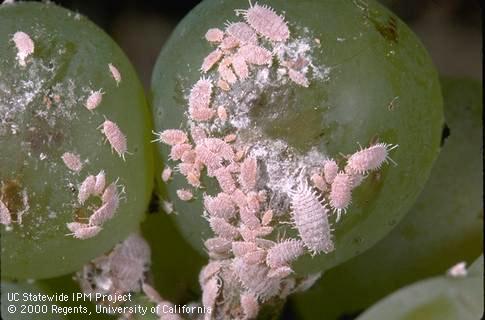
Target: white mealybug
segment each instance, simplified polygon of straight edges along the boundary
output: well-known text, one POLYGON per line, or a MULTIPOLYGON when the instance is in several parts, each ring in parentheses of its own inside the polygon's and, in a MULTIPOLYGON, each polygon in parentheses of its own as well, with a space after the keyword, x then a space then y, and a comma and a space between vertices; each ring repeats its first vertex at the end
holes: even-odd
POLYGON ((106 178, 104 170, 102 170, 96 175, 95 179, 94 192, 95 195, 101 195, 103 192, 105 188, 106 178))
POLYGON ((306 181, 302 181, 298 186, 296 191, 291 191, 290 195, 292 210, 291 214, 293 222, 300 235, 300 236, 306 247, 310 250, 313 255, 322 252, 328 253, 334 250, 334 245, 332 240, 331 231, 328 219, 328 211, 318 198, 315 192, 312 192, 306 181))
POLYGON ((259 312, 259 304, 256 298, 251 293, 247 292, 244 293, 240 295, 240 304, 244 314, 245 319, 252 319, 256 318, 259 312))
POLYGON ((223 56, 223 52, 219 49, 216 49, 213 51, 208 55, 204 58, 201 68, 201 71, 205 73, 209 71, 223 56))
POLYGON ((93 194, 95 194, 95 188, 96 180, 95 176, 91 175, 89 175, 81 184, 79 188, 78 195, 78 202, 83 205, 85 201, 93 194))
POLYGON ((171 177, 172 173, 172 169, 168 166, 166 166, 163 170, 161 176, 161 178, 163 182, 167 182, 171 177))
POLYGON ((241 173, 240 171, 239 181, 243 189, 243 190, 248 191, 253 189, 256 187, 257 179, 257 160, 254 158, 249 157, 244 160, 241 165, 241 173))
POLYGON ((22 67, 26 65, 25 59, 34 52, 34 43, 30 37, 29 35, 24 32, 20 31, 17 31, 13 36, 12 40, 13 40, 17 49, 17 59, 19 63, 22 67))
POLYGON ((268 250, 268 253, 266 259, 266 264, 270 267, 274 269, 285 266, 288 266, 291 262, 295 260, 299 257, 304 253, 304 247, 303 242, 298 240, 293 239, 289 239, 278 243, 268 250))
POLYGON ((351 193, 353 186, 353 180, 351 176, 343 172, 339 172, 336 176, 332 183, 330 192, 329 197, 329 203, 332 208, 337 212, 337 223, 340 219, 341 213, 346 211, 351 202, 351 193))
POLYGON ((176 192, 176 193, 180 200, 185 201, 190 201, 193 197, 193 195, 191 191, 186 189, 178 189, 176 192))
POLYGON ((92 110, 98 107, 102 100, 103 93, 102 90, 98 90, 96 91, 92 91, 86 101, 85 106, 88 110, 92 110))
POLYGON ((10 225, 12 221, 10 212, 8 208, 1 199, 0 202, 0 223, 4 225, 10 225))
POLYGON ((238 237, 239 235, 238 229, 232 225, 222 218, 214 217, 213 217, 209 219, 210 226, 214 233, 219 236, 226 239, 234 239, 238 237))
POLYGON ((117 86, 118 86, 121 81, 122 80, 121 75, 119 71, 113 64, 109 63, 108 66, 110 72, 112 76, 115 81, 117 86))
POLYGON ((237 50, 237 55, 243 58, 246 62, 250 64, 261 65, 271 65, 272 59, 272 52, 262 47, 254 45, 245 45, 241 47, 237 50))
POLYGON ((187 135, 184 131, 177 129, 168 129, 158 133, 153 132, 155 133, 153 134, 158 135, 158 138, 152 141, 154 141, 161 142, 166 144, 172 146, 185 143, 187 140, 187 135))
POLYGON ((398 147, 398 145, 394 145, 382 143, 378 143, 366 148, 361 150, 351 155, 347 162, 347 166, 356 172, 364 174, 370 171, 379 169, 383 163, 389 160, 393 162, 391 158, 389 158, 389 151, 390 151, 398 147))
POLYGON ((68 168, 73 171, 78 172, 82 169, 83 165, 80 159, 79 155, 73 153, 67 152, 66 152, 61 157, 64 163, 67 167, 68 168))
POLYGON ((338 172, 338 167, 337 163, 333 160, 329 160, 331 159, 324 161, 323 168, 324 176, 325 180, 328 184, 332 184, 332 183, 338 172))
POLYGON ((127 141, 125 136, 120 129, 117 124, 109 120, 105 120, 102 126, 102 132, 106 137, 111 146, 122 159, 125 160, 125 153, 127 153, 127 141))
POLYGON ((267 6, 255 4, 255 5, 246 10, 236 10, 236 14, 242 13, 246 21, 256 32, 272 41, 282 42, 286 41, 289 37, 289 30, 287 25, 283 17, 275 13, 273 9, 267 6))
POLYGON ((247 24, 243 22, 234 22, 236 23, 231 23, 227 25, 226 31, 228 34, 236 38, 240 43, 245 44, 250 44, 257 45, 258 41, 258 37, 257 35, 251 27, 247 24))
POLYGON ((206 40, 210 42, 217 43, 221 42, 224 36, 224 32, 221 30, 217 28, 212 28, 208 30, 205 35, 206 40))

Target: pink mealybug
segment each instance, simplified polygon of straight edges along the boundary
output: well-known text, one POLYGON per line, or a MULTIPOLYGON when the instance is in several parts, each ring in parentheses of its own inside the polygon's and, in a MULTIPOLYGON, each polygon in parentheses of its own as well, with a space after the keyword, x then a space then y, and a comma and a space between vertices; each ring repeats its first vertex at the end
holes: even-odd
POLYGON ((213 85, 210 79, 200 78, 194 85, 191 89, 189 97, 189 112, 191 108, 194 110, 201 109, 208 109, 210 106, 212 90, 213 85))
POLYGON ((249 74, 249 69, 245 59, 242 55, 237 54, 232 57, 231 62, 233 68, 236 74, 240 80, 244 80, 248 78, 249 74))
POLYGON ((240 215, 241 221, 251 229, 256 229, 260 227, 260 222, 259 220, 253 211, 249 210, 246 205, 246 207, 244 207, 240 208, 240 215))
POLYGON ((223 124, 227 121, 228 117, 228 115, 226 109, 225 110, 224 106, 219 106, 217 109, 217 113, 218 117, 221 121, 223 124))
POLYGON ((325 191, 327 188, 326 182, 322 176, 316 173, 312 175, 310 179, 311 180, 313 185, 319 190, 321 191, 325 191))
POLYGON ((329 196, 329 201, 330 205, 337 213, 337 223, 340 219, 341 213, 346 211, 351 202, 351 193, 353 186, 353 182, 351 176, 343 172, 339 172, 333 181, 331 186, 331 190, 329 196))
POLYGON ((324 161, 323 168, 325 180, 328 184, 332 184, 332 183, 338 172, 338 167, 337 163, 333 160, 329 159, 329 160, 324 161))
POLYGON ((111 63, 109 63, 108 66, 110 72, 112 76, 115 81, 117 86, 118 86, 122 79, 121 76, 121 74, 117 68, 111 63))
POLYGON ((19 63, 22 67, 26 65, 25 59, 34 52, 34 43, 30 37, 29 35, 24 32, 20 31, 17 31, 13 36, 12 40, 13 40, 17 49, 17 59, 19 63))
POLYGON ((208 308, 210 310, 215 307, 214 306, 217 298, 219 294, 220 285, 217 276, 212 278, 206 282, 202 288, 203 293, 202 294, 202 303, 204 307, 204 308, 208 308))
POLYGON ((256 187, 257 179, 257 160, 254 158, 249 157, 251 158, 247 158, 242 162, 241 167, 241 172, 239 177, 239 181, 243 189, 243 190, 248 191, 253 189, 256 187))
POLYGON ((91 175, 89 175, 81 184, 79 188, 78 195, 78 202, 83 205, 85 201, 93 194, 95 194, 95 188, 96 180, 95 176, 91 175))
POLYGON ((98 107, 102 100, 103 93, 102 90, 97 90, 99 91, 92 91, 86 101, 85 106, 88 110, 92 110, 98 107))
POLYGON ((125 153, 127 153, 127 141, 125 136, 120 129, 117 124, 109 120, 105 120, 102 126, 102 132, 106 137, 111 146, 122 159, 125 160, 125 153))
POLYGON ((242 293, 240 297, 240 304, 244 314, 245 319, 252 319, 256 318, 259 312, 259 304, 256 298, 250 293, 242 293))
POLYGON ((221 90, 225 91, 229 91, 230 89, 230 85, 225 81, 221 79, 219 79, 217 83, 217 85, 221 90))
POLYGON ((158 135, 158 138, 152 141, 156 141, 164 143, 169 145, 172 146, 185 143, 187 140, 187 135, 184 131, 177 129, 168 129, 158 133, 153 132, 155 133, 154 134, 158 135))
POLYGON ((232 264, 235 274, 242 284, 243 287, 253 293, 255 297, 263 302, 278 294, 280 287, 280 279, 268 277, 269 268, 268 268, 263 264, 249 264, 245 263, 243 257, 239 258, 235 258, 232 264))
POLYGON ((106 203, 111 201, 114 199, 119 197, 117 186, 115 181, 106 187, 101 197, 103 203, 106 203))
POLYGON ((232 250, 233 254, 237 257, 242 257, 251 252, 257 251, 258 249, 257 245, 253 242, 237 241, 233 241, 232 244, 232 250))
POLYGON ((298 240, 293 239, 289 239, 278 243, 274 246, 268 250, 268 253, 266 258, 266 262, 268 266, 274 269, 279 267, 288 266, 291 262, 295 260, 299 257, 304 253, 304 249, 303 242, 298 240))
POLYGON ((202 127, 194 125, 190 129, 190 134, 192 138, 192 139, 196 144, 203 140, 203 139, 207 138, 207 135, 205 131, 202 127))
POLYGON ((383 163, 389 160, 393 162, 391 158, 389 158, 389 151, 390 151, 398 147, 398 145, 394 145, 382 143, 378 143, 366 148, 361 150, 351 155, 347 162, 347 164, 350 168, 359 173, 364 174, 370 171, 379 169, 383 163))
POLYGON ((210 176, 214 176, 214 171, 221 167, 222 159, 217 153, 213 152, 208 148, 202 144, 198 144, 197 146, 196 144, 195 150, 197 155, 197 159, 205 165, 207 166, 208 172, 207 174, 210 176))
POLYGON ((271 223, 273 216, 273 210, 269 209, 263 214, 262 219, 262 225, 265 226, 269 225, 271 223))
POLYGON ((219 76, 229 84, 234 84, 237 80, 236 76, 230 67, 232 63, 232 59, 226 57, 226 58, 223 59, 219 65, 218 70, 219 76))
POLYGON ((261 207, 260 204, 258 197, 258 195, 255 191, 251 191, 249 192, 248 192, 246 197, 247 205, 248 209, 253 212, 255 213, 259 212, 261 207))
POLYGON ((168 166, 166 166, 163 170, 161 176, 163 182, 167 182, 171 177, 172 173, 172 169, 168 166))
POLYGON ((284 278, 288 276, 292 273, 294 272, 292 268, 288 266, 283 266, 273 269, 271 269, 268 273, 268 277, 272 278, 276 278, 280 279, 284 278))
POLYGON ((248 264, 259 264, 264 262, 266 258, 267 252, 264 250, 262 250, 258 249, 258 250, 250 252, 244 255, 243 258, 244 262, 248 264))
POLYGON ((243 22, 234 22, 236 23, 231 23, 227 25, 226 31, 227 33, 237 39, 240 43, 245 44, 250 44, 257 45, 258 41, 258 36, 250 26, 243 22))
POLYGON ((105 188, 106 179, 104 170, 102 170, 96 175, 95 179, 94 192, 95 195, 101 195, 103 192, 105 188))
POLYGON ((219 193, 217 196, 213 197, 208 196, 204 196, 204 206, 211 216, 223 218, 226 220, 228 220, 234 217, 236 213, 234 204, 232 202, 230 196, 224 193, 219 193))
POLYGON ((245 193, 239 189, 236 189, 231 195, 230 197, 232 202, 237 205, 239 209, 246 207, 247 203, 247 197, 245 193))
POLYGON ((186 189, 178 189, 176 192, 176 193, 180 200, 185 201, 190 201, 193 197, 193 195, 191 191, 186 189))
POLYGON ((322 203, 320 202, 316 193, 311 190, 306 181, 302 181, 298 186, 296 191, 291 191, 289 195, 290 195, 292 211, 291 213, 293 222, 300 235, 301 238, 307 248, 314 254, 320 253, 322 251, 326 253, 333 251, 334 245, 331 236, 331 231, 327 215, 328 211, 322 203))
POLYGON ((62 155, 62 159, 64 163, 67 167, 68 168, 73 171, 78 172, 82 169, 83 165, 80 159, 79 155, 73 153, 67 152, 62 155))
POLYGON ((190 108, 189 111, 190 116, 192 120, 200 122, 203 122, 211 120, 213 118, 215 114, 215 110, 210 108, 200 108, 194 109, 196 108, 190 108))
POLYGON ((299 85, 305 87, 305 88, 309 86, 309 82, 306 76, 301 72, 290 68, 288 71, 289 78, 294 82, 299 85))
POLYGON ((250 64, 261 65, 270 65, 272 61, 272 55, 271 51, 259 46, 251 45, 245 45, 238 49, 237 55, 243 58, 246 62, 250 64))
POLYGON ((117 210, 119 205, 119 199, 117 195, 105 203, 92 214, 89 218, 89 225, 91 226, 95 225, 100 226, 102 225, 113 217, 117 210))
POLYGON ((208 239, 204 242, 204 246, 208 249, 209 252, 213 252, 219 254, 224 254, 228 253, 231 249, 231 241, 223 238, 221 237, 216 237, 208 239))
POLYGON ((205 73, 209 71, 223 56, 223 52, 219 49, 216 49, 213 51, 208 55, 204 58, 201 68, 201 71, 205 73))
POLYGON ((229 134, 224 137, 224 141, 227 143, 231 143, 235 141, 236 141, 237 137, 237 135, 235 134, 229 134))
POLYGON ((222 41, 224 34, 225 33, 221 30, 217 28, 212 28, 208 30, 205 35, 206 40, 210 42, 218 43, 222 41))
POLYGON ((68 224, 68 228, 72 231, 72 233, 67 235, 71 235, 75 238, 83 240, 86 239, 91 238, 97 235, 102 229, 100 226, 90 226, 86 225, 82 226, 73 226, 72 224, 68 224))
POLYGON ((236 188, 236 186, 233 178, 231 174, 227 168, 223 167, 220 168, 214 171, 214 174, 218 182, 220 187, 224 192, 228 193, 232 193, 236 188))
POLYGON ((225 219, 216 217, 213 217, 209 219, 210 226, 214 233, 219 236, 226 239, 234 239, 238 237, 239 235, 238 229, 226 221, 225 219))
POLYGON ((219 47, 226 52, 231 49, 236 48, 240 43, 238 39, 237 38, 230 35, 226 35, 228 36, 225 36, 221 43, 219 47))
POLYGON ((289 37, 289 30, 287 25, 283 17, 275 13, 273 9, 267 6, 255 4, 255 5, 246 10, 236 10, 237 14, 242 13, 247 23, 258 33, 272 41, 282 42, 286 41, 289 37))
POLYGON ((10 225, 12 221, 10 212, 8 208, 1 199, 0 202, 0 223, 4 225, 10 225))
POLYGON ((221 269, 222 265, 223 264, 219 261, 210 261, 207 265, 202 268, 199 274, 199 283, 201 287, 206 284, 208 280, 217 275, 221 269))
POLYGON ((190 149, 185 151, 180 158, 181 161, 185 163, 195 163, 197 156, 197 152, 196 154, 195 150, 190 149))
POLYGON ((192 148, 191 144, 183 143, 181 144, 177 144, 172 146, 171 149, 169 156, 170 159, 174 161, 179 160, 181 159, 184 153, 191 150, 192 148))

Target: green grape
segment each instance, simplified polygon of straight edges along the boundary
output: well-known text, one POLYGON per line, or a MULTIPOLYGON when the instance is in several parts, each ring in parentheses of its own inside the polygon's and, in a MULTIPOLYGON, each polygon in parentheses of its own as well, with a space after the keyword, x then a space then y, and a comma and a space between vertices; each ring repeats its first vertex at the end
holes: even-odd
POLYGON ((443 147, 424 190, 410 211, 394 230, 377 244, 366 252, 327 272, 322 280, 314 290, 295 298, 295 306, 304 319, 313 319, 317 313, 329 319, 335 319, 344 314, 353 314, 366 308, 385 296, 403 286, 423 278, 440 274, 458 261, 472 262, 482 251, 483 234, 482 221, 483 217, 482 198, 483 187, 481 179, 477 174, 483 170, 481 151, 482 141, 482 91, 480 82, 464 79, 442 79, 445 109, 445 115, 449 136, 443 136, 443 147))
POLYGON ((483 255, 471 266, 471 269, 466 276, 453 278, 449 276, 438 277, 418 282, 402 289, 380 301, 362 315, 357 318, 357 320, 376 320, 385 319, 408 320, 455 320, 453 319, 472 320, 479 319, 483 314, 483 255))
POLYGON ((2 210, 9 213, 2 216, 1 249, 2 278, 46 278, 77 271, 84 263, 108 250, 138 227, 151 193, 153 163, 150 139, 150 120, 142 87, 129 61, 112 39, 83 16, 49 3, 22 2, 0 6, 0 142, 0 174, 2 210), (102 203, 99 191, 81 205, 77 198, 81 183, 90 175, 96 176, 102 169, 105 173, 106 187, 116 181, 119 206, 112 218, 101 225, 102 230, 95 236, 85 240, 75 239, 65 224, 75 221, 86 224, 90 216, 102 203), (118 131, 109 131, 103 126, 106 118, 115 123, 128 142, 126 151, 118 131), (20 36, 17 32, 24 32, 20 47, 13 39, 20 36), (33 53, 29 54, 29 44, 25 34, 34 43, 33 53), (74 154, 74 158, 67 162, 70 168, 63 161, 68 153, 74 154), (106 130, 112 141, 108 141, 101 130, 106 130), (115 143, 115 150, 109 145, 115 143))
MULTIPOLYGON (((250 143, 269 141, 270 148, 282 142, 290 151, 284 160, 307 154, 313 147, 321 155, 337 159, 340 164, 346 161, 342 154, 352 154, 359 149, 358 143, 367 146, 376 141, 400 145, 390 156, 399 166, 386 165, 379 171, 372 173, 355 191, 347 214, 334 227, 335 252, 314 256, 306 255, 295 263, 297 273, 314 272, 331 268, 364 251, 389 232, 409 209, 424 185, 439 150, 439 140, 442 127, 442 103, 437 75, 426 51, 408 27, 390 12, 373 1, 272 1, 267 3, 279 14, 283 14, 289 26, 290 39, 305 39, 310 49, 313 65, 324 67, 324 74, 317 73, 323 69, 315 69, 308 89, 289 81, 266 86, 258 92, 253 74, 241 84, 236 83, 227 93, 234 97, 235 106, 251 101, 247 115, 248 126, 237 130, 238 138, 250 143)), ((204 1, 182 20, 160 54, 152 78, 154 123, 157 131, 180 128, 189 130, 186 116, 188 92, 201 76, 200 69, 203 60, 215 47, 203 39, 206 31, 215 27, 224 29, 224 21, 242 21, 233 10, 249 8, 246 0, 228 1, 204 1)), ((163 198, 172 202, 177 213, 174 217, 182 233, 199 252, 204 252, 203 239, 211 238, 212 232, 202 215, 203 209, 203 192, 213 195, 218 191, 217 182, 202 175, 203 189, 192 190, 196 198, 188 202, 179 200, 176 194, 177 189, 189 187, 184 177, 176 173, 167 186, 160 186, 163 198)), ((158 151, 164 164, 173 167, 176 163, 168 160, 170 149, 165 145, 160 145, 158 151)), ((282 226, 273 236, 294 236, 296 232, 282 226)), ((274 60, 269 72, 271 78, 283 66, 274 60)), ((221 93, 214 93, 212 99, 215 108, 221 101, 221 93)), ((217 82, 215 71, 209 71, 206 76, 217 82)), ((160 161, 157 171, 159 176, 163 167, 160 161)), ((216 137, 229 133, 222 130, 216 137)), ((288 177, 282 176, 281 181, 283 185, 288 177)), ((230 118, 232 108, 226 105, 230 118)))

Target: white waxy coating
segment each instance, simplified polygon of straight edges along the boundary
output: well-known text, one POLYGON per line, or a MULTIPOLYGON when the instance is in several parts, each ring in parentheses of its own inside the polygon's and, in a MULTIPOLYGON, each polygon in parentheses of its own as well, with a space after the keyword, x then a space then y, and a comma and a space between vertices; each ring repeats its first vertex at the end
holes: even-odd
POLYGON ((4 202, 0 200, 0 223, 4 225, 10 225, 12 221, 10 212, 8 208, 4 203, 4 202))
POLYGON ((27 33, 21 31, 17 31, 13 36, 12 40, 13 40, 17 49, 17 59, 19 63, 22 67, 26 65, 25 59, 34 52, 34 43, 30 37, 27 33))

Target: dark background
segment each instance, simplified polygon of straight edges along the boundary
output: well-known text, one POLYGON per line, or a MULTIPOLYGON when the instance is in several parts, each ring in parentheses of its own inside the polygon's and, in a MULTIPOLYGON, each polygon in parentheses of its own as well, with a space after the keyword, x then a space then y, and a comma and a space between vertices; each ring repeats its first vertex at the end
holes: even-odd
MULTIPOLYGON (((456 76, 467 76, 482 80, 482 46, 481 23, 481 8, 478 0, 381 0, 381 2, 390 8, 416 32, 428 49, 441 74, 456 76)), ((201 1, 193 0, 173 0, 147 1, 109 0, 105 1, 87 0, 67 0, 54 2, 88 17, 112 36, 128 56, 136 68, 144 85, 148 89, 154 64, 161 48, 178 22, 196 5, 201 1)))

